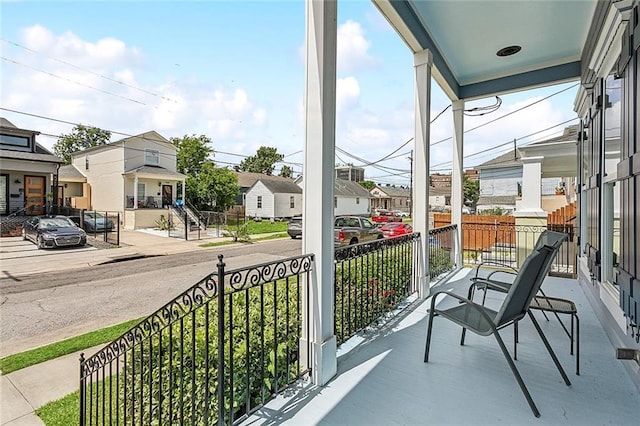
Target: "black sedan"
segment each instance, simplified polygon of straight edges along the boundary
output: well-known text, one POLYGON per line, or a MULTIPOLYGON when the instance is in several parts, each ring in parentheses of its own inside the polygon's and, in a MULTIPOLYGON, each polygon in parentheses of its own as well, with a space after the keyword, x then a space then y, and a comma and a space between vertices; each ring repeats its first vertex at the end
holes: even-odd
POLYGON ((85 232, 79 228, 67 216, 43 216, 39 217, 34 217, 26 221, 23 226, 23 239, 30 240, 35 243, 38 248, 48 248, 72 246, 81 246, 85 245, 87 240, 85 232))

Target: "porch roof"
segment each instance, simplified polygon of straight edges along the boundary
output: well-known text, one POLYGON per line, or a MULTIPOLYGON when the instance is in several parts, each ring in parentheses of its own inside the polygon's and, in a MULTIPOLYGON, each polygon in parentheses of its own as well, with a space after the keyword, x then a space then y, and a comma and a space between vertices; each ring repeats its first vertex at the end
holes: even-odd
POLYGON ((124 172, 122 176, 131 177, 146 178, 151 179, 168 180, 181 181, 186 179, 185 175, 180 173, 169 170, 163 167, 157 166, 150 166, 147 165, 139 167, 124 172))
MULTIPOLYGON (((520 322, 517 366, 541 413, 540 419, 534 418, 493 336, 481 337, 468 333, 465 346, 459 346, 461 328, 443 318, 435 317, 429 364, 423 362, 429 301, 417 304, 399 315, 385 326, 359 338, 359 346, 353 346, 354 340, 345 343, 339 352, 338 375, 322 389, 309 384, 301 384, 298 389, 275 399, 246 421, 244 425, 281 424, 360 424, 364 425, 427 424, 515 424, 520 425, 561 424, 636 424, 640 394, 624 369, 623 362, 615 359, 615 352, 583 292, 575 280, 550 277, 544 281, 546 294, 571 299, 576 303, 580 320, 580 376, 575 375, 575 357, 569 354, 569 340, 555 318, 546 321, 538 312, 536 316, 572 383, 571 388, 565 385, 528 318, 520 322)), ((466 294, 468 282, 465 276, 467 270, 442 287, 466 294)), ((512 352, 512 327, 500 331, 507 345, 512 352)), ((497 305, 502 297, 490 292, 487 304, 497 305)))
MULTIPOLYGON (((584 62, 585 47, 597 42, 595 35, 599 30, 592 25, 593 19, 607 14, 610 2, 596 0, 544 2, 537 1, 515 2, 493 1, 454 1, 372 0, 414 53, 427 49, 433 53, 433 76, 450 98, 471 100, 503 93, 518 91, 579 79, 593 73, 584 62), (511 56, 498 56, 499 50, 516 46, 522 48, 511 56)), ((618 8, 629 9, 628 1, 614 2, 618 8)))

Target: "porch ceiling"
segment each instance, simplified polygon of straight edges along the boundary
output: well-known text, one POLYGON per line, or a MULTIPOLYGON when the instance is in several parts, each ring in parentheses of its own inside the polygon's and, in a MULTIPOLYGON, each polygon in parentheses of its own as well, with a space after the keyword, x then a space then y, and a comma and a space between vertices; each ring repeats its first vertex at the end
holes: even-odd
POLYGON ((470 99, 578 79, 581 74, 581 58, 593 18, 603 10, 609 3, 592 0, 570 1, 455 1, 373 0, 383 14, 414 52, 426 49, 432 50, 434 61, 434 77, 452 99, 470 99), (520 51, 512 56, 500 57, 496 53, 501 49, 513 45, 522 47, 520 51))

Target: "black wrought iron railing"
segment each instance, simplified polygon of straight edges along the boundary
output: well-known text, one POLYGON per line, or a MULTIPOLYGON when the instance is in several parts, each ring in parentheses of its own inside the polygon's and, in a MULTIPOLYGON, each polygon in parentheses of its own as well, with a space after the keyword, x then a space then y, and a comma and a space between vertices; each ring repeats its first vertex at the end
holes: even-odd
POLYGON ((181 294, 91 357, 80 359, 80 425, 155 424, 163 425, 184 424, 233 424, 244 419, 271 398, 310 371, 309 346, 301 347, 302 327, 309 327, 309 319, 303 319, 303 314, 309 311, 307 292, 303 287, 309 283, 314 255, 305 255, 226 272, 223 258, 220 254, 217 270, 181 294))
POLYGON ((334 265, 334 326, 338 344, 342 343, 354 335, 377 321, 386 313, 396 308, 398 303, 417 291, 417 282, 419 267, 420 233, 369 242, 336 249, 334 265))
POLYGON ((550 275, 569 277, 575 277, 577 273, 577 253, 575 237, 577 231, 573 225, 549 225, 545 226, 498 224, 463 224, 462 228, 463 236, 463 259, 464 263, 471 266, 480 264, 495 263, 512 267, 517 269, 533 249, 540 234, 545 230, 549 229, 559 232, 567 233, 570 237, 561 246, 552 264, 550 275))
POLYGON ((429 230, 429 275, 431 281, 452 271, 456 268, 455 259, 455 243, 457 236, 457 225, 450 225, 429 230))

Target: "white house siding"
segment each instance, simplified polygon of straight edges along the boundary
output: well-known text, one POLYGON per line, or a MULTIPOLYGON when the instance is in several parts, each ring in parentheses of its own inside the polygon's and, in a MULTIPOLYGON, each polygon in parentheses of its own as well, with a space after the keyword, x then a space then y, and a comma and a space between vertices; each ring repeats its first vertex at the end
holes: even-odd
POLYGON ((294 216, 298 216, 302 214, 302 194, 279 193, 275 195, 275 202, 274 213, 276 218, 289 218, 294 216), (294 208, 291 208, 290 197, 294 197, 294 208))
POLYGON ((482 169, 480 172, 480 196, 505 196, 518 195, 518 186, 522 184, 522 166, 517 166, 516 167, 489 169, 482 169))
POLYGON ((92 197, 91 204, 93 209, 104 211, 122 211, 124 204, 124 189, 122 173, 124 172, 123 166, 124 160, 124 152, 121 144, 115 144, 112 146, 97 150, 90 150, 85 153, 73 157, 72 161, 73 165, 87 177, 87 182, 92 186, 91 197, 92 197), (86 158, 89 157, 88 168, 86 166, 86 158))
POLYGON ((371 212, 370 211, 370 198, 359 197, 359 205, 356 201, 356 197, 337 196, 337 205, 334 210, 336 216, 341 215, 348 215, 369 216, 371 212))
POLYGON ((152 165, 145 162, 146 149, 158 151, 159 162, 158 166, 162 167, 170 171, 176 172, 176 148, 171 144, 162 140, 160 135, 155 134, 155 132, 149 132, 141 135, 145 137, 133 137, 123 141, 124 147, 124 170, 131 170, 146 165, 152 165))
POLYGON ((271 193, 262 182, 258 181, 250 188, 246 195, 245 215, 249 217, 275 218, 274 202, 275 200, 274 194, 271 193), (262 206, 259 210, 257 206, 257 197, 262 195, 262 206))

